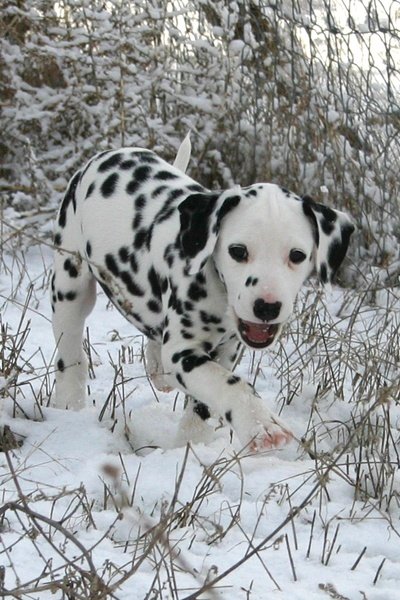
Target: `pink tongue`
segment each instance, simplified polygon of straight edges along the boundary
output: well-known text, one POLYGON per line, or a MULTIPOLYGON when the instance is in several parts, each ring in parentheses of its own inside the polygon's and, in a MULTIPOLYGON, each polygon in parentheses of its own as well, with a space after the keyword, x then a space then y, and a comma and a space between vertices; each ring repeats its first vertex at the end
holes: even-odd
POLYGON ((270 327, 266 325, 262 324, 251 323, 247 322, 246 325, 246 336, 252 341, 258 343, 262 343, 267 341, 270 337, 270 327))

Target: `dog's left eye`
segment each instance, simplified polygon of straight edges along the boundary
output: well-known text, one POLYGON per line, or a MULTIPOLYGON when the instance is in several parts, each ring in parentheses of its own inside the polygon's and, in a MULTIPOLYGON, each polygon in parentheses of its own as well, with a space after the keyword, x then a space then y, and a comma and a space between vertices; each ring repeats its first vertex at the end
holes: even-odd
POLYGON ((240 262, 246 262, 248 258, 248 251, 245 245, 239 244, 233 244, 229 246, 228 250, 230 255, 235 261, 240 262))
POLYGON ((306 254, 302 251, 297 249, 293 249, 290 251, 289 258, 290 262, 291 262, 295 264, 299 264, 302 262, 306 259, 306 254))

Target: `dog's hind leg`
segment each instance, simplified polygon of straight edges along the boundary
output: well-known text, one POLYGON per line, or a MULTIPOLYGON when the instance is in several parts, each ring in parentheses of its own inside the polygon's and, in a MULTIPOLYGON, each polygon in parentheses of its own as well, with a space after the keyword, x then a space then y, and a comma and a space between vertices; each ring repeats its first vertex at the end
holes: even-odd
POLYGON ((80 257, 61 252, 56 254, 52 284, 53 290, 53 330, 57 346, 56 371, 56 395, 55 406, 62 408, 79 409, 83 407, 86 395, 85 391, 87 374, 87 360, 82 345, 83 332, 85 320, 94 306, 96 297, 96 283, 85 262, 80 257))
POLYGON ((96 296, 96 283, 89 266, 87 259, 82 256, 79 242, 82 235, 78 219, 75 213, 76 209, 76 200, 75 195, 77 175, 70 184, 60 210, 54 242, 57 247, 55 252, 54 269, 51 284, 52 290, 53 330, 57 347, 56 368, 56 395, 54 406, 61 408, 80 409, 84 405, 86 393, 87 361, 82 345, 83 330, 86 318, 94 307, 96 296))

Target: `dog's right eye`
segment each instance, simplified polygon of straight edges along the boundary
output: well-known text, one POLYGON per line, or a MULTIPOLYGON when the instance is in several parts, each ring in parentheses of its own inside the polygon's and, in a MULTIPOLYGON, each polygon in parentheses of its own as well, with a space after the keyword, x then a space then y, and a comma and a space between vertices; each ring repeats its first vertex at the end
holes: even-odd
POLYGON ((294 263, 295 264, 299 264, 303 262, 306 258, 306 254, 302 251, 297 249, 293 249, 290 251, 289 258, 290 262, 294 263))
POLYGON ((248 258, 248 252, 246 246, 241 244, 233 244, 229 246, 228 250, 230 255, 235 261, 240 262, 246 262, 248 258))

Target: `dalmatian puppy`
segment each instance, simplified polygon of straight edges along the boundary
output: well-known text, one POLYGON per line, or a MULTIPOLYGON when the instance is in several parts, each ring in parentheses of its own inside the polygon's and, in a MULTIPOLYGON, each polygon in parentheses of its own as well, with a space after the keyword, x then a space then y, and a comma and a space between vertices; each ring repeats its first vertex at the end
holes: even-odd
POLYGON ((147 368, 158 389, 179 388, 190 398, 190 409, 198 420, 216 416, 235 431, 241 443, 254 451, 282 446, 291 439, 291 431, 265 404, 250 384, 233 373, 231 369, 243 344, 251 349, 265 349, 275 342, 292 311, 297 292, 314 270, 323 284, 331 281, 345 256, 354 226, 345 214, 317 203, 307 196, 302 198, 275 184, 265 183, 211 192, 184 173, 190 151, 186 146, 173 167, 151 151, 139 148, 128 148, 100 153, 72 177, 59 211, 54 241, 56 247, 52 291, 53 328, 57 346, 56 407, 78 409, 84 406, 87 363, 82 347, 82 338, 85 320, 94 307, 97 283, 121 313, 148 338, 147 368))

